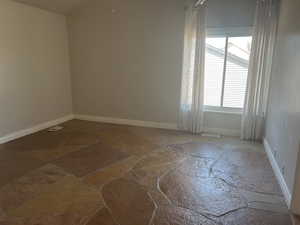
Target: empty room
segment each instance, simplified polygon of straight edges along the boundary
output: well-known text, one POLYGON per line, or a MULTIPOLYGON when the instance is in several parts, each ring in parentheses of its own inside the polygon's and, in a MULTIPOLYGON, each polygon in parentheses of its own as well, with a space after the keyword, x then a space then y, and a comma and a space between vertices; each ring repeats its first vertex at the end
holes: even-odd
POLYGON ((300 225, 300 25, 300 0, 0 0, 0 225, 300 225))

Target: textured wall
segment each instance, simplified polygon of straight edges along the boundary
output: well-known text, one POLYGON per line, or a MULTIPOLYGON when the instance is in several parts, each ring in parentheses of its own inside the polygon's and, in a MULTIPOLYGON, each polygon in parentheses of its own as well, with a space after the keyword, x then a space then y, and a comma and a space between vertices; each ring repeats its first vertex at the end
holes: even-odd
POLYGON ((0 106, 0 137, 10 133, 34 126, 40 123, 59 118, 72 112, 68 47, 68 43, 66 26, 66 22, 63 16, 38 9, 10 1, 2 0, 0 2, 0 106))

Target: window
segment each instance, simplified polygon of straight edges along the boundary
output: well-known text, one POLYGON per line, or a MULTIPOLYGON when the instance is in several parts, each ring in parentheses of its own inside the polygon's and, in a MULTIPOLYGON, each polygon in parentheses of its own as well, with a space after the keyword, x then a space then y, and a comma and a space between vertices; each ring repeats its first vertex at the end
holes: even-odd
POLYGON ((250 52, 251 48, 252 36, 246 36, 234 37, 228 36, 221 36, 217 37, 208 37, 206 40, 206 47, 205 80, 205 84, 204 103, 208 108, 239 109, 243 108, 245 96, 248 71, 250 52))

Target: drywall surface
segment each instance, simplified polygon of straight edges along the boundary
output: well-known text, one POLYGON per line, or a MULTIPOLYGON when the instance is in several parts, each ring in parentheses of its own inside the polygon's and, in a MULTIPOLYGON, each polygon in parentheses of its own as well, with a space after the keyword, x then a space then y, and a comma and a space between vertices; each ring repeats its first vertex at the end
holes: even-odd
POLYGON ((241 126, 241 114, 230 113, 226 113, 210 111, 206 111, 204 114, 204 124, 205 130, 210 131, 212 132, 210 133, 216 133, 231 136, 240 136, 241 126))
POLYGON ((13 0, 22 3, 23 3, 37 7, 48 10, 53 11, 58 13, 67 14, 75 8, 81 6, 79 5, 87 1, 83 0, 41 0, 13 0))
POLYGON ((71 113, 72 109, 70 85, 68 42, 65 17, 8 0, 0 0, 0 7, 0 106, 0 137, 24 129, 28 128, 47 121, 53 120, 71 113))
POLYGON ((102 1, 91 1, 87 7, 73 14, 68 20, 70 37, 74 103, 74 110, 76 114, 80 114, 160 122, 176 122, 180 96, 181 80, 181 68, 183 45, 184 15, 184 1, 180 0, 138 0, 118 1, 104 0, 102 1))
MULTIPOLYGON (((68 23, 70 42, 72 76, 73 106, 75 114, 117 118, 168 123, 176 123, 177 119, 180 99, 182 62, 185 9, 184 11, 185 1, 181 0, 129 0, 125 1, 117 0, 104 0, 100 1, 92 0, 85 7, 73 12, 68 18, 68 23)), ((206 112, 206 119, 214 124, 204 124, 211 128, 240 129, 240 115, 223 115, 206 112), (227 121, 234 121, 234 125, 227 123, 227 121), (213 119, 216 114, 217 120, 213 119)), ((243 11, 234 16, 230 10, 225 17, 222 13, 220 20, 227 16, 227 21, 239 21, 239 15, 248 14, 248 7, 238 8, 238 12, 243 11)), ((220 0, 217 8, 215 4, 210 10, 216 18, 219 12, 224 8, 224 3, 220 0)), ((248 26, 254 20, 247 17, 246 22, 240 22, 237 26, 248 26)), ((225 25, 233 26, 232 23, 221 24, 223 29, 225 25)), ((221 23, 211 22, 216 26, 221 23)), ((231 0, 234 8, 235 1, 231 0)))
POLYGON ((211 28, 216 27, 216 28, 229 27, 249 27, 253 26, 254 21, 254 17, 256 6, 256 0, 207 0, 207 26, 211 28))
MULTIPOLYGON (((267 117, 266 132, 266 138, 273 150, 278 164, 283 171, 283 175, 291 193, 296 190, 300 192, 300 184, 294 188, 296 172, 296 168, 300 142, 300 90, 299 86, 300 82, 300 74, 299 76, 300 66, 299 62, 300 56, 300 14, 299 16, 300 1, 296 0, 283 0, 281 4, 281 9, 279 23, 277 45, 273 65, 268 113, 267 117)), ((298 205, 300 202, 300 197, 298 194, 298 205)))
POLYGON ((298 152, 298 156, 297 167, 295 177, 295 181, 293 193, 292 203, 291 207, 294 213, 300 215, 300 157, 299 150, 300 152, 300 147, 299 145, 298 152))

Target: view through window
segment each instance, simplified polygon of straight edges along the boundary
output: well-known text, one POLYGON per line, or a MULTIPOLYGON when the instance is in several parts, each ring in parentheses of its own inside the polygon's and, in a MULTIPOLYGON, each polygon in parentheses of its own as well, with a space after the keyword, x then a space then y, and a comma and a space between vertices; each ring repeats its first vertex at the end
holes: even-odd
POLYGON ((235 37, 225 36, 227 37, 208 37, 206 40, 206 51, 205 74, 205 95, 204 104, 207 106, 231 108, 243 108, 245 96, 248 71, 249 62, 252 38, 251 36, 235 37))

